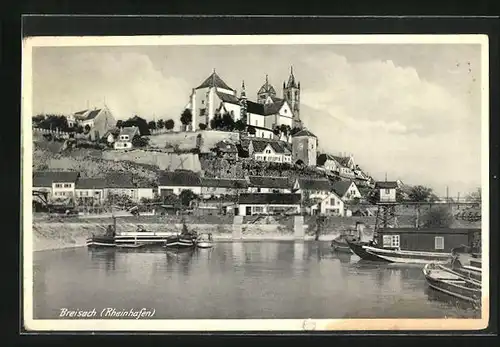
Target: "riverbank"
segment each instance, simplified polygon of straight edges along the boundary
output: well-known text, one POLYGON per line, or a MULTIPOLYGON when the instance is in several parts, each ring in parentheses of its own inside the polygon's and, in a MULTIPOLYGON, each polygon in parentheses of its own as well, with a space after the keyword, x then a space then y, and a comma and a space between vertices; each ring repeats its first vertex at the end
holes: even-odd
MULTIPOLYGON (((76 223, 38 222, 33 224, 33 251, 40 251, 78 247, 82 247, 86 245, 86 239, 93 234, 100 234, 104 232, 108 224, 100 223, 91 223, 87 221, 84 223, 76 223)), ((214 241, 222 242, 241 241, 291 241, 295 240, 293 227, 277 224, 245 224, 241 225, 241 236, 233 240, 233 224, 192 224, 190 229, 199 233, 212 233, 214 241)), ((144 229, 153 232, 166 232, 173 235, 182 231, 182 224, 164 224, 152 223, 150 224, 142 224, 144 229)), ((116 223, 117 233, 135 231, 138 225, 134 223, 116 223)), ((335 231, 331 231, 319 236, 321 241, 330 241, 340 233, 335 231)), ((307 232, 307 226, 304 226, 306 233, 303 238, 303 241, 314 240, 315 236, 307 232)))

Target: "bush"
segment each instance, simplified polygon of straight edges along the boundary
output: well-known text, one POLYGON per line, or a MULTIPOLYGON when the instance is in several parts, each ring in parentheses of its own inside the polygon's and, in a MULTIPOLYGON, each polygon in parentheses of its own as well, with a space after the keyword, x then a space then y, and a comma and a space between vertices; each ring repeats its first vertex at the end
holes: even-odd
POLYGON ((422 223, 423 227, 428 228, 447 228, 451 227, 454 221, 454 217, 449 208, 445 206, 440 206, 435 208, 431 208, 423 217, 422 223))

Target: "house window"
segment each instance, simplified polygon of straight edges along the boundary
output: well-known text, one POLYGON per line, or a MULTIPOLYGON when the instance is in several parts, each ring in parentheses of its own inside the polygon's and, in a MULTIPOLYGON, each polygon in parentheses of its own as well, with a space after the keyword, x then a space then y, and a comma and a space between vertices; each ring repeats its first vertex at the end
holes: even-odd
POLYGON ((64 184, 64 186, 63 184, 64 188, 71 188, 71 184, 64 184))
POLYGON ((335 200, 336 199, 332 198, 330 200, 330 205, 335 205, 335 200))
POLYGON ((62 188, 63 185, 60 183, 56 183, 55 186, 57 188, 62 188))
POLYGON ((390 189, 385 189, 385 194, 390 194, 390 189))
POLYGON ((396 248, 400 246, 400 236, 398 235, 392 235, 392 244, 391 246, 396 248))
POLYGON ((264 210, 262 206, 253 206, 253 213, 263 213, 264 210))
POLYGON ((438 250, 443 250, 444 248, 444 237, 440 236, 436 236, 438 237, 435 237, 435 249, 438 250))
POLYGON ((268 148, 266 151, 267 154, 270 154, 271 152, 268 148))

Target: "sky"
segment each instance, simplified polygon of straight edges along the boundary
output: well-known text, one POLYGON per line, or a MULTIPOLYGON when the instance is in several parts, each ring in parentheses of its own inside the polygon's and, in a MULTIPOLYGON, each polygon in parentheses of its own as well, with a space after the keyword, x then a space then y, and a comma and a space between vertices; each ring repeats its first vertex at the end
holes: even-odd
POLYGON ((224 81, 239 92, 244 79, 248 99, 254 100, 267 75, 281 97, 283 82, 287 80, 292 66, 296 78, 301 84, 301 118, 307 128, 318 136, 320 151, 333 154, 345 153, 354 155, 356 163, 376 179, 400 180, 411 185, 423 184, 432 188, 438 196, 445 196, 447 187, 450 196, 465 195, 481 185, 481 48, 479 44, 375 44, 287 45, 274 45, 77 47, 37 47, 33 49, 33 112, 67 114, 88 108, 107 106, 117 119, 126 119, 136 114, 149 120, 172 119, 178 124, 180 115, 189 100, 191 89, 197 86, 215 70, 224 81))

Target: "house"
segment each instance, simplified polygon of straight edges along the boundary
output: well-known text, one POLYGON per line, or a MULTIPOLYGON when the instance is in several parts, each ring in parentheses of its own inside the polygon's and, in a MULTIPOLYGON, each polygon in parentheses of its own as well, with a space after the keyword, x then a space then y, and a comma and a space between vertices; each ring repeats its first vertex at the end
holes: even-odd
POLYGON ((248 186, 248 182, 244 179, 236 179, 214 178, 201 178, 201 195, 206 198, 213 197, 219 197, 225 195, 236 195, 240 192, 245 192, 248 186))
POLYGON ((399 248, 403 250, 418 251, 428 251, 449 253, 453 248, 465 245, 472 247, 477 238, 481 235, 481 229, 449 228, 431 228, 427 229, 411 228, 388 228, 379 230, 375 239, 378 247, 387 248, 399 248))
POLYGON ((82 126, 84 129, 88 127, 90 130, 90 139, 94 141, 100 139, 108 131, 112 129, 115 125, 116 121, 107 106, 102 107, 104 108, 89 110, 83 110, 75 113, 70 117, 68 117, 70 122, 79 126, 82 126))
POLYGON ((125 127, 121 128, 118 136, 115 142, 114 143, 114 149, 129 149, 133 147, 132 141, 135 136, 140 135, 140 132, 138 127, 133 126, 131 127, 125 127))
POLYGON ((345 215, 344 202, 335 192, 331 191, 331 182, 327 179, 298 178, 295 182, 293 189, 293 192, 300 193, 302 197, 302 206, 312 215, 318 214, 343 216, 345 215))
POLYGON ((75 195, 77 199, 78 204, 83 205, 100 205, 104 203, 106 196, 105 197, 106 187, 106 180, 102 178, 81 178, 76 181, 75 195))
POLYGON ((317 165, 327 171, 337 173, 339 172, 340 164, 334 157, 333 155, 323 153, 318 155, 317 161, 317 165))
POLYGON ((79 172, 69 171, 35 171, 33 174, 33 190, 41 191, 49 193, 50 199, 60 199, 75 198, 75 187, 79 176, 79 172))
POLYGON ((263 176, 248 176, 248 182, 249 180, 248 188, 248 192, 253 193, 292 193, 292 187, 287 177, 263 176))
POLYGON ((291 151, 289 149, 283 142, 274 141, 256 140, 252 139, 249 144, 248 148, 249 156, 257 161, 273 162, 278 163, 291 163, 292 159, 291 151))
POLYGON ((107 192, 105 193, 107 198, 112 198, 112 196, 127 196, 134 202, 139 202, 139 197, 137 185, 135 183, 131 174, 127 173, 108 173, 105 178, 106 184, 106 188, 107 192))
POLYGON ((140 203, 144 199, 152 200, 151 199, 155 198, 156 195, 158 191, 158 188, 151 184, 147 182, 143 181, 137 181, 135 183, 137 191, 137 199, 140 203))
POLYGON ((300 194, 278 193, 245 193, 239 195, 237 207, 235 213, 236 215, 245 216, 260 214, 267 214, 271 215, 280 214, 300 214, 300 206, 301 198, 300 194))
POLYGON ((318 141, 317 137, 311 132, 305 129, 303 129, 296 133, 292 137, 292 159, 294 164, 301 164, 307 166, 316 166, 318 141))
POLYGON ((231 142, 224 140, 215 144, 214 149, 213 147, 213 152, 217 154, 217 156, 228 159, 237 160, 238 158, 238 150, 235 144, 231 142))
POLYGON ((345 202, 355 199, 361 199, 362 196, 358 188, 354 182, 352 181, 345 181, 341 180, 334 183, 333 182, 332 188, 335 193, 345 202))
POLYGON ((375 183, 375 189, 378 190, 379 196, 379 202, 384 203, 396 203, 396 192, 398 188, 398 183, 394 181, 381 181, 375 183))
POLYGON ((171 194, 179 195, 183 190, 191 190, 195 194, 200 195, 202 192, 202 185, 200 176, 196 173, 192 171, 186 170, 177 170, 175 171, 165 171, 161 173, 159 177, 158 194, 161 196, 167 196, 171 194))

